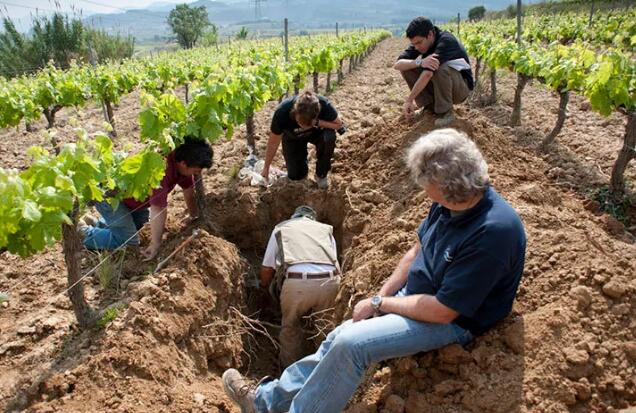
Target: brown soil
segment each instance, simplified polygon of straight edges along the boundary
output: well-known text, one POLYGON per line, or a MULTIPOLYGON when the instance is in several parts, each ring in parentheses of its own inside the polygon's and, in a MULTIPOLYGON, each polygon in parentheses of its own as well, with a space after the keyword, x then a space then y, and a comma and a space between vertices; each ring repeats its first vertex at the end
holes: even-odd
MULTIPOLYGON (((233 307, 249 314, 258 302, 244 286, 254 273, 272 227, 302 202, 316 207, 320 218, 335 227, 345 277, 334 316, 339 320, 349 316, 354 302, 376 291, 415 239, 415 230, 431 204, 409 178, 403 160, 407 148, 415 139, 432 129, 433 118, 426 113, 410 124, 399 117, 405 86, 391 65, 405 41, 397 39, 386 41, 330 95, 347 124, 350 132, 339 138, 330 191, 319 191, 313 182, 279 183, 268 189, 254 188, 232 176, 246 155, 243 127, 231 140, 215 146, 215 167, 204 177, 214 235, 204 233, 157 275, 129 249, 117 288, 104 291, 94 277, 89 278, 87 298, 100 309, 115 302, 127 305, 113 323, 102 329, 78 333, 66 295, 65 269, 59 247, 27 260, 7 255, 1 256, 0 290, 11 290, 10 300, 0 311, 0 408, 6 411, 55 412, 103 411, 130 412, 197 412, 238 411, 223 394, 219 376, 225 367, 238 365, 252 377, 277 373, 274 352, 262 337, 242 336, 233 307)), ((636 249, 631 235, 617 221, 589 206, 584 197, 587 189, 606 181, 626 123, 619 114, 604 120, 589 110, 578 96, 571 99, 569 119, 549 156, 534 149, 554 122, 557 99, 541 87, 529 86, 524 94, 523 126, 515 129, 506 126, 515 79, 500 76, 501 103, 484 109, 472 104, 459 105, 455 127, 468 133, 478 143, 490 164, 494 185, 522 215, 529 238, 526 270, 512 314, 501 325, 464 349, 457 346, 375 365, 347 409, 351 412, 611 412, 636 405, 636 321, 636 249)), ((5 130, 0 145, 2 166, 24 167, 26 143, 38 142, 38 135, 5 130)), ((183 213, 182 195, 175 193, 163 258, 191 232, 178 219, 183 213)), ((136 135, 137 95, 126 97, 118 109, 120 146, 136 135)), ((256 115, 259 152, 264 151, 269 120, 275 101, 256 115)), ((82 116, 98 128, 101 123, 101 110, 88 108, 82 116)), ((72 138, 72 128, 67 125, 59 135, 63 141, 72 138)), ((98 259, 87 254, 83 266, 87 271, 98 259)), ((72 110, 59 114, 63 123, 72 115, 72 110)), ((280 152, 274 165, 283 168, 280 152)), ((636 174, 631 164, 627 176, 636 174)))

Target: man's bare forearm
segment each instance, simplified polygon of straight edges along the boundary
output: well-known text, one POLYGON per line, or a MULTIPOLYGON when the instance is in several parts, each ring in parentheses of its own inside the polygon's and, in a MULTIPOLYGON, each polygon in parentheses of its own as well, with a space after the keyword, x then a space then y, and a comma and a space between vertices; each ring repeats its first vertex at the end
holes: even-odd
POLYGON ((407 99, 408 100, 414 101, 419 94, 425 89, 433 75, 433 72, 426 70, 422 72, 422 73, 413 87, 407 99))
POLYGON ((273 133, 269 133, 269 138, 267 144, 266 153, 264 163, 264 169, 269 169, 270 166, 274 158, 279 146, 282 139, 282 135, 277 135, 273 133))
POLYGON ((198 215, 198 210, 195 199, 194 190, 194 186, 191 187, 186 189, 184 189, 184 199, 189 213, 192 218, 196 218, 198 215))
POLYGON ((342 127, 342 121, 339 119, 341 118, 337 118, 333 121, 319 120, 317 125, 321 128, 333 129, 336 130, 342 127))
POLYGON ((419 67, 416 62, 415 60, 405 59, 399 59, 394 65, 394 69, 395 69, 399 71, 406 71, 414 69, 419 67))
POLYGON ((152 245, 161 245, 163 232, 164 232, 167 215, 167 208, 164 208, 156 206, 150 206, 150 211, 151 241, 152 245))
POLYGON ((406 283, 408 275, 409 268, 419 252, 420 246, 418 241, 401 259, 393 273, 383 285, 378 294, 382 296, 391 296, 398 292, 406 283))
POLYGON ((272 280, 275 274, 275 269, 270 267, 264 266, 261 267, 260 276, 260 285, 264 288, 268 287, 272 280))
POLYGON ((435 296, 424 294, 418 294, 401 297, 387 297, 383 298, 380 308, 381 312, 397 314, 414 320, 435 323, 446 324, 451 322, 460 314, 450 308, 439 302, 435 296))

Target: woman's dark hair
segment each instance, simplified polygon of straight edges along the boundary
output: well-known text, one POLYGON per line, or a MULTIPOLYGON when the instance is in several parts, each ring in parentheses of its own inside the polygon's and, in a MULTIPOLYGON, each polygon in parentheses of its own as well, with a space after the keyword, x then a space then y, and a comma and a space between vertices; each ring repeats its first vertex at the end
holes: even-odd
POLYGON ((213 161, 213 149, 206 141, 190 137, 186 137, 184 143, 177 147, 174 152, 176 162, 184 161, 187 166, 191 168, 211 168, 213 161))
POLYGON ((409 24, 406 30, 406 34, 407 38, 411 39, 416 36, 427 37, 434 28, 434 26, 430 19, 421 16, 412 20, 409 24))
POLYGON ((303 123, 308 124, 318 117, 321 107, 320 102, 316 94, 311 91, 303 91, 297 97, 291 113, 292 117, 297 116, 303 123))

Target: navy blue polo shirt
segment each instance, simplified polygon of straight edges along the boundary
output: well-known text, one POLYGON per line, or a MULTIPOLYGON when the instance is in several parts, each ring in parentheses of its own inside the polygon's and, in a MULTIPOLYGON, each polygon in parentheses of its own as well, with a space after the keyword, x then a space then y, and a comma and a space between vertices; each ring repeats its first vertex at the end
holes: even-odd
POLYGON ((434 295, 443 304, 459 313, 454 323, 476 335, 481 335, 510 313, 523 270, 526 245, 525 231, 520 218, 516 212, 493 188, 489 187, 480 201, 473 208, 453 217, 448 209, 436 203, 432 205, 430 213, 417 230, 421 248, 409 269, 406 290, 407 295, 418 294, 434 295))

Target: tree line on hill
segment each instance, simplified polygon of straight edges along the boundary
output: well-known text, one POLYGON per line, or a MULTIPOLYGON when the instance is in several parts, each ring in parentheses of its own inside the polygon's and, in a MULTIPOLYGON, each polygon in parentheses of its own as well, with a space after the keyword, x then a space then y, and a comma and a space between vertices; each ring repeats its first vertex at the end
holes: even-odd
POLYGON ((50 16, 34 17, 32 29, 28 35, 20 33, 10 18, 3 18, 2 24, 4 29, 0 34, 0 75, 9 78, 35 72, 51 62, 57 67, 64 69, 68 68, 73 61, 89 63, 93 60, 98 63, 127 58, 132 56, 134 49, 134 40, 133 36, 111 35, 102 30, 96 30, 84 25, 81 20, 75 18, 71 19, 62 13, 55 13, 50 16))

